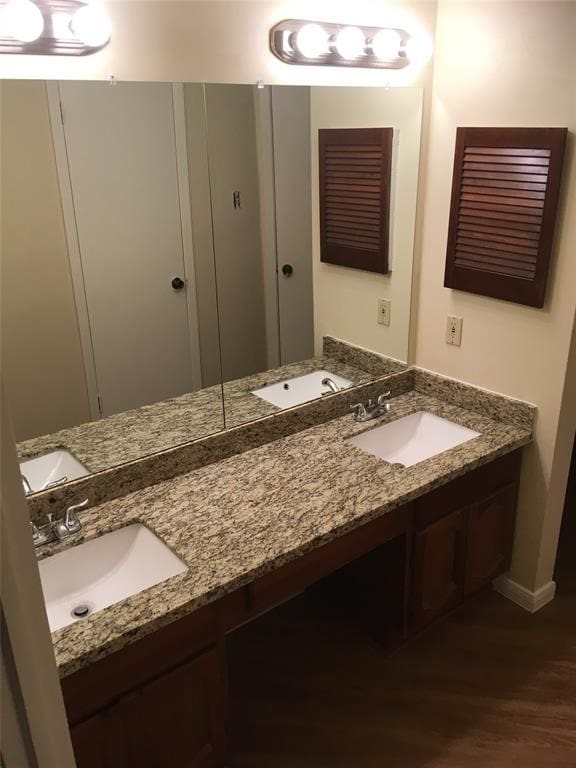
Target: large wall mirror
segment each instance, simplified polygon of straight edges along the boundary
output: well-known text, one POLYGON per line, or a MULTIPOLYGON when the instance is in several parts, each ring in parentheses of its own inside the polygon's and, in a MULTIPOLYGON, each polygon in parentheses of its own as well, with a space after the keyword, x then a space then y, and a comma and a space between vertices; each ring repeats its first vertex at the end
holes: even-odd
POLYGON ((198 84, 4 81, 2 91, 2 367, 17 440, 25 490, 34 493, 288 408, 402 368, 407 358, 410 294, 423 90, 415 88, 396 89, 198 84), (390 192, 389 273, 380 275, 320 262, 318 187, 318 129, 388 127, 394 131, 390 192), (390 300, 388 325, 378 323, 378 300, 390 300))

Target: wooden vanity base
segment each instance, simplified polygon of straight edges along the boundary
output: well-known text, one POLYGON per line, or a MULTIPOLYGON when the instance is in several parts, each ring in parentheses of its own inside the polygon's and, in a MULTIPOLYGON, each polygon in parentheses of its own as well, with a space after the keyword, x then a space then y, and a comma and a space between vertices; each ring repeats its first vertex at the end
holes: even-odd
POLYGON ((227 690, 225 634, 310 587, 318 591, 322 604, 332 601, 331 609, 353 614, 355 619, 385 645, 393 646, 446 613, 509 568, 512 546, 522 451, 516 451, 476 470, 327 543, 230 594, 62 680, 65 701, 78 768, 223 768, 226 750, 227 690))

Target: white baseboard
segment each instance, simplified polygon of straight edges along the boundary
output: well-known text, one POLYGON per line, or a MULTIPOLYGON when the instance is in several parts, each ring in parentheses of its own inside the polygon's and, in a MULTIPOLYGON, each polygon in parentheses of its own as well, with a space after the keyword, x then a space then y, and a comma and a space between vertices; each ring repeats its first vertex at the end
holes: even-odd
POLYGON ((534 592, 529 590, 511 579, 506 575, 502 575, 493 581, 493 588, 502 595, 531 613, 534 613, 553 600, 556 592, 556 583, 552 580, 534 592))

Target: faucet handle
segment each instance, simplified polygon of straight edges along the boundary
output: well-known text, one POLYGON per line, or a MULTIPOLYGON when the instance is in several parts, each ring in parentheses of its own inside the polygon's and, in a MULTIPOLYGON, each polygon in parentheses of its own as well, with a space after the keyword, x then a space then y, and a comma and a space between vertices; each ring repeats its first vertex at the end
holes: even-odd
POLYGON ((381 406, 385 404, 387 400, 391 395, 391 391, 389 390, 378 396, 377 403, 381 406))
POLYGON ((55 534, 54 523, 52 514, 47 514, 48 522, 42 526, 38 526, 34 521, 30 521, 32 532, 33 546, 38 547, 48 543, 54 540, 55 534))
POLYGON ((78 510, 86 508, 89 502, 89 498, 87 498, 79 503, 69 506, 66 511, 64 520, 64 524, 69 533, 74 533, 80 530, 82 526, 77 514, 78 510))
POLYGON ((350 410, 355 412, 355 418, 359 421, 366 417, 366 409, 363 403, 357 403, 357 404, 350 406, 350 410))
POLYGON ((34 545, 36 545, 40 538, 40 532, 38 527, 34 521, 30 521, 30 525, 32 530, 32 536, 34 545))

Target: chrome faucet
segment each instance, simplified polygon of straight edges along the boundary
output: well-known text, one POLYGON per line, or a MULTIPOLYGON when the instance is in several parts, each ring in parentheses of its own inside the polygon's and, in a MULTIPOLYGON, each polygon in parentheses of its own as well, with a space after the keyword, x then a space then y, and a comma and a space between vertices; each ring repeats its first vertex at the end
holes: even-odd
POLYGON ((370 399, 365 407, 362 403, 351 406, 351 410, 355 411, 355 420, 358 422, 364 422, 378 418, 390 411, 391 406, 388 401, 392 392, 388 391, 381 394, 375 403, 370 399))
POLYGON ((28 479, 25 475, 21 473, 21 478, 25 493, 27 495, 32 494, 33 490, 28 479))
MULTIPOLYGON (((334 393, 336 393, 340 391, 340 389, 337 384, 333 381, 333 379, 329 377, 326 377, 322 379, 321 383, 323 386, 327 386, 334 393)), ((324 393, 327 394, 329 393, 324 393)))
POLYGON ((48 523, 42 526, 38 526, 33 522, 31 522, 33 541, 35 548, 51 542, 64 539, 80 531, 82 526, 77 514, 78 510, 86 508, 90 500, 86 499, 80 503, 68 507, 63 518, 54 521, 52 514, 48 514, 48 523))

